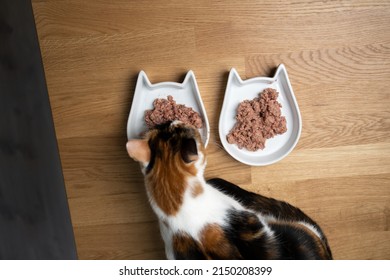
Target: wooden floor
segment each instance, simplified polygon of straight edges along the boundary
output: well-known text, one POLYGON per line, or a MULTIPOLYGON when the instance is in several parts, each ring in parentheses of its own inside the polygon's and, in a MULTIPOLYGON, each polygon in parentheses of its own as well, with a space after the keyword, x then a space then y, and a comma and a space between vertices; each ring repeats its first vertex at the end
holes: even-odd
POLYGON ((205 177, 219 176, 250 190, 287 201, 301 208, 318 221, 327 234, 335 259, 390 259, 390 4, 389 0, 319 1, 257 1, 178 1, 34 0, 33 5, 43 58, 76 241, 80 259, 164 259, 163 247, 155 217, 149 206, 138 165, 128 158, 125 149, 127 120, 138 72, 145 69, 152 82, 181 81, 187 70, 192 69, 195 73, 211 126, 211 141, 208 148, 209 162, 205 177), (271 75, 280 63, 285 63, 302 114, 303 128, 300 140, 294 151, 279 163, 266 167, 251 167, 240 164, 219 147, 218 120, 230 67, 235 67, 243 78, 271 75))

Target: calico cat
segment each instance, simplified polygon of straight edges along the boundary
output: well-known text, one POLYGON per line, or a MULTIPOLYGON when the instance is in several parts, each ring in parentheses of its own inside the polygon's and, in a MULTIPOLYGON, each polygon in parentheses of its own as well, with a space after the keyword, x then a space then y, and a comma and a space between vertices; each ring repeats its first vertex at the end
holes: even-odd
POLYGON ((146 189, 151 205, 159 220, 161 232, 165 245, 167 259, 332 259, 332 255, 326 238, 318 225, 300 210, 286 203, 250 192, 222 179, 213 179, 206 181, 203 176, 206 165, 206 154, 199 132, 194 128, 177 121, 158 126, 147 133, 144 139, 129 140, 126 146, 130 157, 139 162, 144 175, 146 189))

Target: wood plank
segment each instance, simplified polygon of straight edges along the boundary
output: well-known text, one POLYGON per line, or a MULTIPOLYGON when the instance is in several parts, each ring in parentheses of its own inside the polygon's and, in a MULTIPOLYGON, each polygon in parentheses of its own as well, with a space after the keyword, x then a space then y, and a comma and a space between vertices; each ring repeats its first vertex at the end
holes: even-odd
POLYGON ((387 37, 383 37, 373 43, 358 45, 354 45, 331 47, 321 47, 313 49, 306 49, 295 51, 289 50, 285 52, 276 52, 264 55, 253 54, 246 56, 246 75, 250 77, 265 73, 283 61, 289 71, 291 80, 303 87, 324 84, 345 84, 345 80, 352 80, 355 82, 387 81, 390 74, 389 66, 390 64, 390 42, 387 37))
POLYGON ((142 223, 116 224, 99 226, 85 226, 75 227, 75 231, 77 244, 80 251, 80 259, 165 259, 165 254, 163 242, 160 236, 158 225, 154 222, 144 222, 142 223))
POLYGON ((296 149, 287 157, 282 161, 270 166, 259 168, 254 167, 253 169, 260 172, 252 172, 252 178, 253 182, 271 181, 281 181, 298 180, 320 178, 329 178, 351 176, 376 174, 388 174, 390 169, 390 143, 382 143, 380 144, 373 144, 350 146, 343 146, 331 148, 301 149, 296 149))
POLYGON ((366 260, 377 259, 384 259, 388 260, 390 257, 390 247, 389 245, 390 235, 388 231, 384 232, 355 233, 347 234, 342 233, 335 236, 335 240, 332 245, 334 249, 335 254, 335 258, 340 259, 348 259, 357 260, 362 259, 366 260))

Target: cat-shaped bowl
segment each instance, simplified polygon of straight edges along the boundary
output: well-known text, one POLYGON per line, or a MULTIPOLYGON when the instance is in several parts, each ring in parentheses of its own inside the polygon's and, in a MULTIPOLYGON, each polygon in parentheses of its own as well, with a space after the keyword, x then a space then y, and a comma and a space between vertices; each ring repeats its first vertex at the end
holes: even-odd
POLYGON ((262 166, 269 165, 281 160, 291 152, 296 145, 301 134, 302 124, 299 108, 294 95, 285 67, 282 63, 277 69, 273 78, 267 77, 256 77, 243 81, 240 77, 236 70, 233 67, 230 72, 222 108, 219 121, 219 134, 222 144, 227 152, 235 159, 245 164, 255 166, 262 166), (260 94, 265 88, 272 88, 278 91, 279 95, 277 100, 282 106, 281 110, 282 116, 286 116, 287 130, 284 134, 278 135, 266 140, 264 149, 253 152, 245 149, 239 149, 237 145, 228 143, 226 137, 236 122, 235 116, 239 103, 245 100, 252 100, 260 94))
POLYGON ((170 94, 177 104, 182 104, 193 109, 200 114, 203 122, 203 127, 199 129, 205 148, 209 141, 210 130, 207 115, 204 107, 193 71, 189 71, 186 75, 182 83, 170 82, 163 82, 152 84, 149 80, 145 72, 141 71, 138 76, 132 104, 127 124, 127 135, 128 139, 141 138, 143 133, 148 130, 144 118, 146 109, 147 110, 153 109, 153 101, 158 98, 162 98, 166 99, 170 94))

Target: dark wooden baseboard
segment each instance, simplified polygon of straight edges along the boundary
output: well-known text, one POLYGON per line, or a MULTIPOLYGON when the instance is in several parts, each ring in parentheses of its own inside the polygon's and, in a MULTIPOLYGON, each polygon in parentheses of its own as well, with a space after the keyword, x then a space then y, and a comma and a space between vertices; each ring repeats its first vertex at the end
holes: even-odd
POLYGON ((0 0, 0 7, 0 259, 77 259, 74 237, 68 206, 60 160, 39 46, 31 3, 29 0, 0 0))

